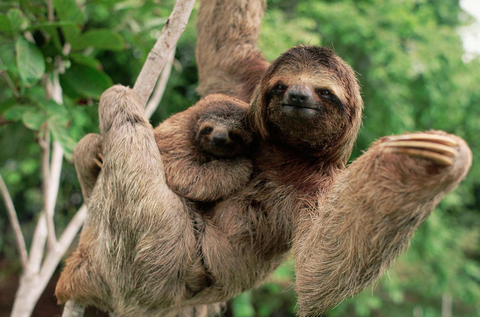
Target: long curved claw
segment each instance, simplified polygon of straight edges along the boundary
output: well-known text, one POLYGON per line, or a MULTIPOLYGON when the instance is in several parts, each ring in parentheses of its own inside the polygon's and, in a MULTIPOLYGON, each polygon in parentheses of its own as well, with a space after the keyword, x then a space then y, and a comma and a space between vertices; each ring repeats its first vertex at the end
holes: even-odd
POLYGON ((97 166, 101 169, 103 168, 103 163, 99 160, 95 158, 94 161, 97 166))
POLYGON ((443 145, 436 143, 420 141, 400 141, 396 142, 388 142, 384 145, 388 147, 409 148, 413 148, 429 150, 451 157, 453 157, 456 155, 456 151, 452 147, 443 145))
POLYGON ((433 161, 439 165, 445 166, 449 166, 453 165, 453 159, 450 158, 444 155, 433 152, 431 152, 427 150, 421 150, 405 148, 392 148, 387 148, 387 152, 402 154, 405 154, 417 157, 429 159, 433 161))
POLYGON ((396 136, 387 137, 388 142, 389 141, 408 141, 412 140, 421 141, 429 141, 431 142, 443 144, 449 146, 457 146, 458 144, 455 139, 445 135, 432 134, 422 133, 415 133, 413 134, 408 134, 396 136))
POLYGON ((428 159, 441 166, 448 166, 452 165, 454 161, 453 159, 457 153, 454 148, 458 145, 454 139, 448 136, 432 134, 416 133, 418 134, 410 134, 398 136, 393 136, 386 139, 382 146, 386 147, 386 151, 392 153, 404 154, 417 157, 428 159))
POLYGON ((102 153, 98 152, 100 153, 97 153, 97 158, 94 159, 94 161, 99 168, 102 169, 103 167, 103 157, 102 153))

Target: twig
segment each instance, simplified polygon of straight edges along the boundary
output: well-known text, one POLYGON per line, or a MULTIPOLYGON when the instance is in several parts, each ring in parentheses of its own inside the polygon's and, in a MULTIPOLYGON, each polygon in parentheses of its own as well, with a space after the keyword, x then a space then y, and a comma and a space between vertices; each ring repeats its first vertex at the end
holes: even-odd
POLYGON ((151 117, 159 105, 164 93, 171 71, 174 60, 175 54, 175 47, 171 52, 169 56, 166 64, 162 71, 161 75, 153 92, 152 96, 147 104, 145 112, 148 119, 151 117))
POLYGON ((45 124, 44 131, 44 139, 40 138, 39 142, 42 149, 42 162, 41 166, 43 182, 44 210, 43 210, 46 216, 47 229, 48 237, 48 243, 49 249, 54 249, 57 242, 56 240, 54 223, 53 218, 54 205, 52 206, 50 199, 51 195, 50 194, 51 188, 50 181, 51 183, 50 164, 50 134, 47 123, 45 124))
MULTIPOLYGON (((0 71, 2 75, 7 83, 7 84, 12 92, 12 93, 16 100, 17 99, 19 98, 19 94, 16 88, 7 72, 8 71, 0 71)), ((3 64, 2 60, 0 58, 0 64, 3 64)))
POLYGON ((78 304, 77 304, 72 300, 70 300, 66 302, 64 311, 63 312, 62 317, 82 317, 84 314, 85 310, 85 306, 78 304))
POLYGON ((40 278, 38 282, 42 290, 45 288, 63 256, 69 247, 76 236, 86 217, 87 213, 87 208, 84 203, 77 212, 65 229, 55 249, 50 251, 46 257, 41 269, 39 276, 40 278))
POLYGON ((13 202, 6 186, 1 175, 0 176, 0 189, 2 193, 6 207, 8 211, 9 219, 13 229, 18 250, 20 254, 23 270, 25 272, 28 266, 28 256, 26 246, 24 239, 15 209, 13 202))
POLYGON ((54 19, 54 10, 52 0, 47 0, 46 3, 47 1, 48 13, 48 19, 51 23, 54 19))
POLYGON ((144 104, 146 103, 153 90, 160 73, 167 61, 167 58, 170 52, 175 46, 180 36, 184 31, 186 26, 195 2, 195 0, 177 0, 172 12, 164 27, 160 36, 156 42, 153 48, 148 55, 147 59, 137 79, 133 89, 137 93, 144 104))
POLYGON ((32 240, 32 243, 30 249, 30 254, 28 268, 28 274, 34 274, 39 272, 41 265, 44 253, 45 244, 47 236, 46 216, 44 211, 42 211, 37 223, 32 240))

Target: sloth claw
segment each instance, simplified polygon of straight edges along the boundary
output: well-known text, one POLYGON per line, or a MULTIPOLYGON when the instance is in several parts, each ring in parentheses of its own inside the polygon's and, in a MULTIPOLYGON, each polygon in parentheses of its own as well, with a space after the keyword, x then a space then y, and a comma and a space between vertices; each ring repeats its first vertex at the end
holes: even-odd
POLYGON ((97 158, 94 158, 94 161, 97 166, 101 169, 103 168, 103 157, 102 153, 98 153, 97 156, 97 158))
POLYGON ((408 134, 396 136, 388 137, 385 139, 388 141, 409 141, 413 140, 420 141, 425 141, 434 143, 438 143, 453 147, 458 145, 457 141, 449 136, 436 134, 419 133, 416 133, 412 134, 408 134))
POLYGON ((391 137, 387 138, 385 143, 381 144, 386 147, 388 152, 393 153, 403 154, 428 159, 441 166, 449 166, 453 165, 457 151, 453 148, 459 144, 451 137, 442 135, 428 134, 418 133, 420 134, 411 134, 391 137))
POLYGON ((94 161, 97 166, 101 169, 103 167, 103 163, 97 159, 95 157, 94 161))

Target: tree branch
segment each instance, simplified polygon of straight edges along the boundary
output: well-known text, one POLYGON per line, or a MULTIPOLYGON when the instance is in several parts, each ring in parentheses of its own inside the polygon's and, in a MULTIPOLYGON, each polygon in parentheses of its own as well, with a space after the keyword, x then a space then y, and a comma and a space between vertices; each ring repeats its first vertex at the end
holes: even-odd
POLYGON ((2 193, 6 207, 8 211, 9 219, 13 229, 18 250, 20 255, 23 271, 25 272, 28 266, 28 256, 25 242, 14 206, 13 202, 6 186, 1 175, 0 176, 0 189, 2 193))
POLYGON ((70 300, 66 302, 62 317, 81 317, 84 315, 85 309, 86 307, 82 305, 78 304, 77 304, 72 300, 70 300))
POLYGON ((39 275, 40 279, 38 283, 40 288, 44 289, 47 285, 50 279, 66 251, 76 236, 86 217, 87 213, 87 208, 84 203, 77 212, 73 218, 65 229, 59 241, 56 245, 55 249, 50 250, 43 264, 39 275))
POLYGON ((49 249, 53 249, 57 242, 56 243, 55 229, 53 219, 53 209, 49 199, 51 189, 50 180, 51 176, 50 171, 50 134, 47 123, 45 124, 44 131, 44 137, 39 139, 39 142, 42 149, 42 161, 41 166, 43 182, 43 196, 44 200, 43 205, 43 212, 45 213, 46 217, 48 243, 49 249))
POLYGON ((151 117, 159 105, 165 91, 165 89, 169 79, 175 55, 175 47, 170 53, 166 64, 162 71, 161 75, 153 92, 152 96, 147 104, 145 112, 146 112, 147 118, 151 117))
POLYGON ((195 0, 177 0, 172 12, 164 27, 160 36, 152 49, 148 55, 147 59, 137 79, 133 89, 137 94, 145 105, 154 88, 156 82, 160 73, 167 61, 167 57, 176 44, 180 36, 184 31, 186 26, 195 2, 195 0))

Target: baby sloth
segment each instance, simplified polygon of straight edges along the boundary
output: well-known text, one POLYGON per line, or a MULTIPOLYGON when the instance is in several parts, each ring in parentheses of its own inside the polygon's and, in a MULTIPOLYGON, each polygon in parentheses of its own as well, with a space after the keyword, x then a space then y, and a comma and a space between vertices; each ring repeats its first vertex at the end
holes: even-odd
POLYGON ((156 141, 162 156, 162 161, 165 168, 166 181, 171 190, 179 195, 194 201, 206 202, 219 200, 232 194, 243 188, 250 179, 252 172, 252 162, 249 158, 249 150, 253 137, 252 132, 246 127, 245 119, 249 104, 235 98, 219 94, 215 94, 205 97, 193 106, 182 112, 174 115, 159 125, 154 132, 156 141))

